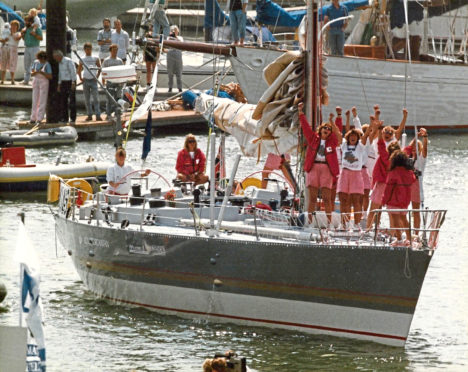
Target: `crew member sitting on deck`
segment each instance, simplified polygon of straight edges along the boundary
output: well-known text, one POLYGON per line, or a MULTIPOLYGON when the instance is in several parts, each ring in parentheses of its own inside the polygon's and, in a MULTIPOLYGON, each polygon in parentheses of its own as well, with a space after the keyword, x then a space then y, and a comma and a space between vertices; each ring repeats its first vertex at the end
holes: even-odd
MULTIPOLYGON (((121 148, 118 148, 115 154, 116 163, 107 170, 106 178, 109 185, 108 190, 108 194, 113 195, 126 195, 129 193, 131 186, 131 177, 125 177, 134 170, 131 165, 125 165, 126 153, 125 149, 121 148)), ((146 171, 142 172, 141 176, 149 175, 150 171, 148 168, 146 171)))
POLYGON ((206 158, 203 152, 197 148, 197 142, 195 136, 192 134, 188 134, 185 139, 184 148, 178 152, 176 167, 177 173, 178 171, 177 179, 183 182, 194 182, 194 185, 207 183, 209 179, 205 174, 206 158))
POLYGON ((333 121, 333 114, 330 114, 329 122, 323 123, 319 126, 317 132, 313 132, 303 112, 303 102, 298 105, 300 123, 308 145, 304 165, 304 169, 307 174, 306 178, 306 182, 309 195, 308 212, 311 213, 316 210, 317 199, 319 188, 321 190, 329 225, 331 222, 331 215, 333 208, 331 196, 331 192, 333 184, 339 173, 339 168, 336 148, 342 140, 342 135, 333 121))

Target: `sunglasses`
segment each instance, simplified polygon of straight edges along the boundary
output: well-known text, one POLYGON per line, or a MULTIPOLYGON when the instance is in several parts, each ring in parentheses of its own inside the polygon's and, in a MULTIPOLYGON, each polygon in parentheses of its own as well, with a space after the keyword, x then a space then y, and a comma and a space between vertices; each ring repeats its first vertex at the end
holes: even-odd
POLYGON ((329 126, 324 126, 323 129, 331 130, 331 127, 329 126))
POLYGON ((393 131, 389 130, 386 130, 382 133, 387 134, 393 134, 393 131))
POLYGON ((187 143, 196 143, 196 140, 188 140, 187 143))

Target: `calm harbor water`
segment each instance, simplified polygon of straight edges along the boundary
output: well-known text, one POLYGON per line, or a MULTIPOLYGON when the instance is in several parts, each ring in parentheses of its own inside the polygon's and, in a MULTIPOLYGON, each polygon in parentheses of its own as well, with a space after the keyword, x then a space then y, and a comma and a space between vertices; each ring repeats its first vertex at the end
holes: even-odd
MULTIPOLYGON (((200 371, 203 360, 217 352, 233 349, 247 358, 249 367, 258 371, 337 371, 344 370, 423 371, 432 370, 455 371, 468 370, 468 261, 468 163, 468 135, 430 134, 430 149, 425 179, 426 205, 432 208, 447 208, 449 212, 441 233, 439 247, 430 265, 414 318, 406 347, 399 349, 371 343, 258 328, 248 328, 231 325, 222 325, 159 315, 146 310, 112 305, 95 297, 84 287, 62 247, 56 247, 52 215, 43 195, 26 196, 21 199, 14 199, 6 195, 0 195, 0 280, 6 284, 9 293, 0 316, 0 324, 16 325, 18 321, 18 265, 13 262, 18 221, 17 212, 26 212, 26 227, 36 246, 42 263, 42 280, 41 291, 44 303, 48 371, 200 371)), ((26 154, 29 162, 45 163, 54 162, 60 155, 63 162, 80 162, 91 154, 97 160, 113 160, 113 149, 111 141, 98 141, 47 149, 28 149, 26 154)), ((148 166, 170 178, 175 174, 174 168, 177 151, 182 145, 186 131, 156 133, 152 140, 152 150, 148 159, 148 166)), ((0 106, 0 131, 12 126, 14 120, 27 117, 29 109, 0 106)), ((128 143, 128 161, 137 167, 140 163, 142 138, 133 138, 128 143)), ((246 175, 256 169, 261 169, 254 159, 242 158, 239 175, 246 175)), ((228 171, 238 148, 233 138, 227 138, 228 171)), ((197 133, 202 150, 206 148, 206 131, 197 133)))

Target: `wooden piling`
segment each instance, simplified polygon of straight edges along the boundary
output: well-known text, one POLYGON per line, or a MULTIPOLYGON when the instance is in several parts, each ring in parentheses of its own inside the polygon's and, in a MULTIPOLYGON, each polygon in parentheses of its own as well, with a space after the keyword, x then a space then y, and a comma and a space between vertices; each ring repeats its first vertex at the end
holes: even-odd
POLYGON ((58 75, 58 65, 53 58, 53 50, 61 50, 65 56, 66 54, 66 0, 47 0, 46 4, 47 24, 47 35, 46 44, 48 60, 51 64, 53 73, 53 77, 49 84, 49 92, 46 113, 48 123, 57 123, 60 119, 60 113, 58 109, 60 106, 60 96, 57 91, 58 75))

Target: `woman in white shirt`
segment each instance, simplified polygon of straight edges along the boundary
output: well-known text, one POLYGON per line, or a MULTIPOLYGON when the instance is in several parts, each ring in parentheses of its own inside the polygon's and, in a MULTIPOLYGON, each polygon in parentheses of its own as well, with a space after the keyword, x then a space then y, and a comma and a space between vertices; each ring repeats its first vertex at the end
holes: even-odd
POLYGON ((0 63, 1 79, 1 84, 4 84, 7 69, 10 73, 11 79, 11 84, 14 85, 15 84, 14 75, 16 70, 18 57, 18 45, 21 38, 21 34, 19 31, 19 23, 17 20, 13 20, 10 24, 10 35, 6 38, 0 39, 3 44, 0 63))
POLYGON ((361 132, 356 129, 352 129, 347 132, 343 140, 341 147, 341 172, 338 181, 337 190, 340 201, 340 210, 342 214, 342 223, 344 226, 350 221, 351 205, 354 207, 354 221, 356 225, 359 225, 362 215, 362 197, 364 190, 364 184, 361 172, 363 166, 367 160, 367 148, 366 144, 370 129, 368 128, 361 139, 361 132))

